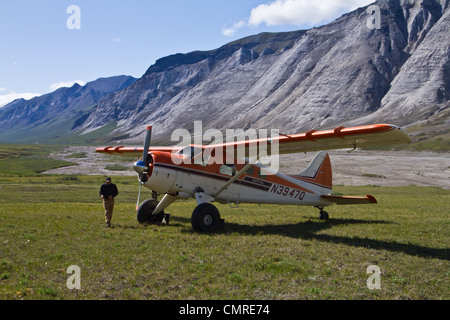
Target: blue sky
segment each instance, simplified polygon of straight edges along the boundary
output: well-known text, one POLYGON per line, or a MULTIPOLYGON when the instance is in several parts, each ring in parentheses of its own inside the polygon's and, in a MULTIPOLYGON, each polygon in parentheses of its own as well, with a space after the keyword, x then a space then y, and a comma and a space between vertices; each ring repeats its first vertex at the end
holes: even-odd
POLYGON ((157 59, 171 54, 214 49, 236 39, 262 32, 278 32, 309 28, 327 23, 348 11, 370 4, 374 0, 324 0, 320 1, 298 0, 169 0, 162 1, 141 0, 3 0, 0 4, 0 107, 16 98, 22 97, 26 98, 50 92, 61 86, 68 86, 77 81, 82 84, 98 78, 125 74, 140 78, 157 59), (80 11, 68 10, 74 4, 80 11))

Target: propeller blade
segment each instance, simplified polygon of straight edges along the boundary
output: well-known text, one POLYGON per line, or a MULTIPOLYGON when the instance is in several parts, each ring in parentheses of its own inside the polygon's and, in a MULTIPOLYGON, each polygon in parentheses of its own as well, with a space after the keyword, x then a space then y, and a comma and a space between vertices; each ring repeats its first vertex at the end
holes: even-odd
POLYGON ((148 156, 151 140, 152 126, 147 126, 146 129, 146 134, 144 143, 143 156, 143 160, 146 166, 148 166, 148 156))
POLYGON ((147 126, 145 134, 144 146, 144 150, 142 156, 142 161, 135 162, 135 169, 139 174, 139 191, 138 200, 136 204, 136 212, 139 208, 139 204, 141 197, 141 193, 142 185, 148 180, 149 176, 150 164, 148 158, 148 153, 150 149, 150 144, 152 137, 152 126, 147 126), (144 170, 141 171, 142 166, 142 162, 143 162, 144 166, 144 170))
MULTIPOLYGON (((148 179, 149 165, 149 161, 148 156, 151 140, 151 138, 152 126, 147 126, 146 129, 146 133, 144 142, 143 155, 143 161, 145 168, 139 175, 139 192, 136 207, 136 211, 138 210, 140 201, 141 191, 142 184, 146 182, 148 179)), ((138 163, 137 161, 136 166, 138 163)))

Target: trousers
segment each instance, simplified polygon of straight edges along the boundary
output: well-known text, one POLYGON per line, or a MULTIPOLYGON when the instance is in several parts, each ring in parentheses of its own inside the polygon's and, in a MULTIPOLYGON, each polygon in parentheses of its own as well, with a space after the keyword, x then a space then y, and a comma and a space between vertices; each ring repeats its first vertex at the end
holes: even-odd
POLYGON ((107 225, 110 225, 111 223, 112 216, 114 207, 114 198, 110 199, 103 199, 103 205, 105 212, 105 220, 107 225))

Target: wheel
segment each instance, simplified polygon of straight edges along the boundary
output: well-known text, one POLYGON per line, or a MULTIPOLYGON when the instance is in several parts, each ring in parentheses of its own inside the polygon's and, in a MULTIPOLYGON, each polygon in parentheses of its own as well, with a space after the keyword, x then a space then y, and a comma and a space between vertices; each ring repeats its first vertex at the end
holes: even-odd
POLYGON ((153 213, 154 210, 158 204, 158 201, 151 199, 147 199, 149 200, 144 201, 139 207, 137 211, 137 218, 138 222, 142 224, 143 223, 154 224, 161 223, 164 217, 164 212, 161 212, 155 215, 153 213))
POLYGON ((220 214, 217 208, 213 205, 209 203, 204 203, 197 206, 194 210, 192 214, 191 221, 192 226, 195 231, 200 232, 213 233, 217 231, 221 225, 221 221, 220 214))
POLYGON ((319 215, 319 219, 324 220, 328 220, 329 218, 329 216, 327 212, 325 211, 321 211, 319 215))

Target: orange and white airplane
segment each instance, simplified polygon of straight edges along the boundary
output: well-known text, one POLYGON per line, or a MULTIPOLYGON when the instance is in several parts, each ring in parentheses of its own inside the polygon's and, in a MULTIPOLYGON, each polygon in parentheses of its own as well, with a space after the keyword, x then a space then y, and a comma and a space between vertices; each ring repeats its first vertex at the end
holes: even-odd
POLYGON ((147 126, 144 148, 110 147, 95 149, 100 153, 142 158, 134 163, 134 169, 138 174, 140 185, 152 190, 152 199, 139 203, 141 189, 139 188, 138 202, 136 206, 138 223, 168 223, 169 216, 163 212, 177 199, 196 198, 197 205, 193 211, 191 221, 194 230, 200 232, 216 232, 223 223, 218 210, 211 202, 234 204, 247 203, 312 206, 320 210, 319 219, 328 219, 328 213, 322 209, 330 205, 367 204, 378 203, 371 194, 364 197, 349 197, 332 195, 332 169, 329 154, 323 150, 377 146, 412 142, 407 133, 397 126, 386 124, 376 124, 349 128, 339 127, 333 130, 316 131, 312 130, 305 133, 219 144, 178 146, 174 147, 150 147, 152 126, 147 126), (258 159, 237 159, 238 149, 244 149, 247 155, 251 147, 262 143, 266 144, 269 153, 275 144, 280 154, 320 151, 311 162, 305 171, 297 175, 284 174, 273 170, 257 162, 258 159), (223 152, 224 164, 206 161, 219 152, 223 152), (158 203, 156 195, 164 195, 158 203), (200 158, 204 161, 193 161, 200 158))

